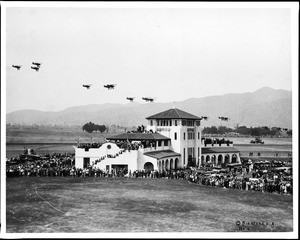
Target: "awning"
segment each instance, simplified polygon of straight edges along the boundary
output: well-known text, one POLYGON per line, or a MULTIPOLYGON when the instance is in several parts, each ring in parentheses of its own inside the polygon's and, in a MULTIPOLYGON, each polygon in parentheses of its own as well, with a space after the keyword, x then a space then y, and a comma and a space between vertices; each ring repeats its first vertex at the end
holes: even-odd
POLYGON ((179 153, 177 153, 171 150, 163 150, 159 151, 153 151, 144 153, 144 155, 154 158, 158 159, 158 160, 160 159, 172 157, 179 157, 182 155, 179 153))
POLYGON ((206 154, 221 153, 239 153, 239 150, 233 147, 203 147, 201 148, 202 154, 206 154))
POLYGON ((126 140, 133 141, 150 140, 169 140, 170 138, 164 136, 158 133, 122 133, 124 134, 120 134, 105 138, 108 140, 126 140))
POLYGON ((225 165, 231 167, 237 166, 241 166, 243 164, 239 163, 233 163, 225 165))

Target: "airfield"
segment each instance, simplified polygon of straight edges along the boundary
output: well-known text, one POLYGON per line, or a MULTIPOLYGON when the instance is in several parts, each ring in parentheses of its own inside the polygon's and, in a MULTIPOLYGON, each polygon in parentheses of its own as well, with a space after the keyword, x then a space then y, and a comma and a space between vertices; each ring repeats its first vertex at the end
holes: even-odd
POLYGON ((7 233, 71 233, 123 232, 246 232, 288 232, 293 231, 293 197, 289 195, 270 194, 266 193, 209 187, 195 184, 179 179, 149 179, 139 178, 135 179, 121 178, 100 178, 88 177, 84 178, 46 177, 30 177, 26 178, 7 178, 7 233), (243 221, 246 223, 240 228, 243 221))
MULTIPOLYGON (((6 233, 80 233, 125 232, 289 232, 293 231, 293 196, 232 189, 224 189, 195 184, 182 179, 111 178, 87 177, 18 177, 14 178, 6 178, 6 233), (244 221, 244 225, 240 224, 244 221)), ((15 127, 10 127, 7 132, 7 154, 17 155, 21 153, 24 146, 38 149, 37 153, 42 154, 58 152, 74 152, 73 146, 79 139, 83 142, 103 140, 108 134, 93 133, 89 134, 80 130, 56 127, 43 129, 15 127)), ((289 152, 292 147, 291 139, 274 139, 266 145, 245 145, 243 141, 247 142, 251 139, 240 139, 240 145, 244 148, 274 148, 289 152)))
MULTIPOLYGON (((7 126, 6 145, 6 153, 8 158, 17 156, 21 154, 24 146, 28 148, 32 148, 36 150, 38 154, 63 153, 74 152, 73 146, 76 146, 78 141, 83 142, 92 142, 90 141, 99 142, 104 141, 105 138, 118 133, 123 133, 124 131, 117 131, 113 133, 101 133, 97 132, 89 133, 82 131, 81 126, 7 126)), ((249 144, 252 138, 228 138, 233 142, 235 147, 241 152, 243 157, 249 156, 248 152, 261 152, 267 153, 268 156, 274 156, 276 152, 286 153, 292 151, 292 138, 264 138, 265 144, 249 144)))

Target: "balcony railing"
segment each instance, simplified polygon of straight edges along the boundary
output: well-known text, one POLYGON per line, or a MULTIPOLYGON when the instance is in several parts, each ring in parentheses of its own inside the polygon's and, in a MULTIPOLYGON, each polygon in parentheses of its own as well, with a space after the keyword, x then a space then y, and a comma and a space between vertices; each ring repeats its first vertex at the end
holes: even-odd
POLYGON ((169 150, 171 149, 170 146, 159 146, 161 147, 156 147, 142 148, 141 149, 145 154, 145 152, 158 151, 165 150, 169 150))
POLYGON ((201 146, 204 147, 230 147, 228 146, 232 147, 233 145, 233 143, 221 143, 217 144, 217 143, 212 144, 204 143, 202 142, 201 146))

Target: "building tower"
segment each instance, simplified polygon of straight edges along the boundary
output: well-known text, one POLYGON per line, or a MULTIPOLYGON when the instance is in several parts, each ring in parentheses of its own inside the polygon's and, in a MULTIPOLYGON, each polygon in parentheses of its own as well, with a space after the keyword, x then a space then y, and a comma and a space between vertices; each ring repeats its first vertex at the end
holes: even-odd
POLYGON ((148 122, 147 130, 150 131, 157 132, 171 139, 171 148, 172 150, 181 154, 181 158, 180 167, 195 166, 198 161, 201 157, 201 129, 200 124, 201 118, 176 108, 173 108, 168 110, 151 116, 146 118, 148 122))

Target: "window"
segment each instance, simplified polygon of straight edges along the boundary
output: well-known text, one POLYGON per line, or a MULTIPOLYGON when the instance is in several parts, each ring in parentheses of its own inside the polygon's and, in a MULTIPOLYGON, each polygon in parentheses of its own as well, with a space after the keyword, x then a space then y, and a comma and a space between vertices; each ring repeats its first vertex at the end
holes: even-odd
POLYGON ((164 146, 168 146, 168 140, 164 140, 164 146))
POLYGON ((185 139, 185 134, 184 132, 183 139, 184 141, 185 139))
POLYGON ((196 156, 200 157, 200 148, 198 146, 198 155, 196 156))
POLYGON ((185 166, 185 148, 183 148, 183 152, 184 156, 183 155, 184 164, 185 166))
POLYGON ((175 126, 177 126, 177 120, 175 120, 175 126))
POLYGON ((177 140, 177 133, 175 131, 174 135, 174 139, 177 140))
POLYGON ((198 141, 200 138, 200 132, 198 132, 198 141))
POLYGON ((192 120, 188 120, 187 122, 187 126, 194 126, 194 121, 192 120))
POLYGON ((169 126, 172 126, 172 120, 169 121, 169 126))
POLYGON ((107 145, 107 149, 111 149, 111 145, 107 145))
POLYGON ((150 126, 153 126, 153 120, 150 120, 150 126))
POLYGON ((197 120, 196 122, 196 126, 200 126, 200 120, 197 120))
POLYGON ((258 156, 260 156, 261 155, 258 151, 258 156))
POLYGON ((182 126, 186 126, 186 120, 182 120, 182 126))
POLYGON ((188 140, 191 140, 195 138, 194 136, 195 136, 194 132, 190 132, 192 131, 188 132, 188 140))
POLYGON ((160 148, 161 144, 162 141, 158 141, 158 145, 160 148))

